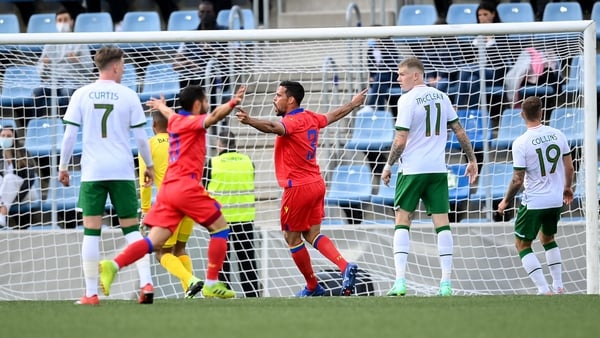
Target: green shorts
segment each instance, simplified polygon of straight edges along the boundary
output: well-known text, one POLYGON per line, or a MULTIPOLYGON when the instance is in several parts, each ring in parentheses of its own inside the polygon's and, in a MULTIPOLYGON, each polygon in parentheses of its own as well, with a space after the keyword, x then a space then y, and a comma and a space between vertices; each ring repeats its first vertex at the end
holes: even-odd
POLYGON ((401 209, 411 213, 416 210, 420 199, 423 201, 428 215, 435 214, 443 214, 449 212, 448 175, 445 171, 444 173, 434 173, 420 174, 404 175, 400 173, 396 184, 394 204, 394 209, 401 209))
POLYGON ((540 229, 545 235, 554 235, 557 231, 557 226, 562 211, 562 207, 529 210, 526 205, 521 205, 518 210, 515 225, 515 236, 521 240, 530 241, 535 240, 540 229))
POLYGON ((114 207, 118 217, 122 219, 133 218, 138 218, 139 201, 137 197, 136 185, 134 180, 113 180, 109 181, 96 181, 82 182, 79 193, 78 206, 83 212, 83 216, 100 216, 104 214, 107 200, 108 195, 114 207))

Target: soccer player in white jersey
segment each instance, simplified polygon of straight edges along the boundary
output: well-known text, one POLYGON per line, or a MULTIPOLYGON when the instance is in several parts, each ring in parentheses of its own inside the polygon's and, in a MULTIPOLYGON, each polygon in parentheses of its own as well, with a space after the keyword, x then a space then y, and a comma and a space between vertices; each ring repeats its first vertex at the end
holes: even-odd
POLYGON ((427 213, 431 215, 437 236, 437 242, 442 273, 438 294, 442 296, 452 296, 451 278, 453 246, 453 240, 449 224, 449 199, 445 150, 447 139, 447 128, 452 129, 468 159, 466 175, 470 177, 470 183, 474 182, 478 174, 478 169, 475 154, 464 128, 462 127, 447 95, 435 88, 426 86, 424 82, 424 66, 419 59, 412 57, 403 60, 398 66, 398 80, 404 93, 398 101, 398 116, 395 126, 396 132, 390 153, 381 177, 386 186, 390 181, 392 165, 401 160, 395 192, 394 204, 395 214, 395 228, 393 242, 394 260, 396 275, 396 281, 387 296, 404 296, 406 292, 406 268, 409 251, 409 231, 411 223, 410 214, 416 210, 420 199, 425 205, 427 213))
MULTIPOLYGON (((78 205, 83 212, 84 233, 82 247, 82 260, 86 289, 85 295, 76 303, 86 305, 99 305, 98 292, 98 266, 100 259, 99 247, 101 235, 102 219, 108 195, 119 217, 120 226, 127 241, 131 243, 143 238, 139 231, 138 212, 138 202, 135 181, 134 160, 129 140, 132 129, 137 144, 139 153, 147 165, 145 180, 148 185, 152 184, 154 174, 152 159, 144 127, 146 120, 139 98, 134 91, 120 84, 124 68, 123 50, 113 46, 105 46, 97 51, 94 61, 99 71, 99 77, 96 82, 79 88, 72 96, 63 120, 66 126, 61 149, 59 168, 59 180, 65 187, 69 185, 69 174, 67 170, 71 157, 79 128, 82 128, 83 145, 81 161, 81 185, 78 205)), ((145 256, 138 264, 141 291, 139 299, 140 303, 149 304, 153 302, 153 287, 150 268, 149 257, 145 256)))
POLYGON ((564 203, 569 204, 573 199, 572 187, 574 170, 570 148, 567 139, 561 131, 542 124, 542 103, 538 97, 529 97, 523 101, 521 115, 525 121, 528 130, 513 142, 512 151, 514 172, 505 196, 498 206, 498 211, 501 215, 509 206, 520 189, 524 186, 521 205, 518 210, 515 225, 516 246, 524 268, 538 290, 538 294, 549 295, 553 293, 561 294, 565 292, 562 281, 562 261, 560 251, 554 237, 557 231, 557 226, 564 203), (538 231, 552 279, 552 290, 548 285, 538 259, 532 250, 531 243, 537 237, 538 231))

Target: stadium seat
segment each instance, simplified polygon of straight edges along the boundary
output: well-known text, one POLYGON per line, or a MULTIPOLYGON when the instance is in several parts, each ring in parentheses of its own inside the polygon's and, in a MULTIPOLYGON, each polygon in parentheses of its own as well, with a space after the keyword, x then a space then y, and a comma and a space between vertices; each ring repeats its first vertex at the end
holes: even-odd
POLYGON ((583 78, 583 70, 581 62, 582 60, 582 55, 576 55, 572 60, 569 69, 568 75, 564 89, 567 94, 578 94, 576 93, 582 94, 583 78))
POLYGON ((1 119, 0 117, 0 127, 9 127, 14 129, 18 126, 17 125, 14 119, 10 118, 6 118, 2 117, 1 119))
POLYGON ((111 17, 109 13, 103 12, 99 12, 97 13, 82 13, 77 16, 74 27, 74 32, 113 32, 113 22, 111 17))
POLYGON ((140 98, 142 102, 145 102, 152 97, 158 98, 162 93, 166 100, 171 100, 176 97, 180 89, 179 74, 173 70, 173 67, 171 63, 154 63, 147 66, 145 72, 142 90, 140 94, 140 98))
POLYGON ((543 14, 542 21, 578 21, 583 20, 583 13, 580 4, 577 2, 550 2, 545 6, 543 14))
POLYGON ((394 136, 394 120, 392 114, 387 111, 373 111, 371 107, 367 106, 357 112, 354 123, 352 138, 345 144, 345 149, 367 151, 377 151, 388 150, 391 146, 394 136))
POLYGON ((557 108, 552 111, 549 126, 559 129, 564 133, 571 147, 582 146, 584 137, 584 116, 585 112, 583 108, 557 108))
POLYGON ((500 19, 504 23, 512 23, 533 22, 535 21, 535 17, 533 9, 529 2, 520 2, 518 3, 512 2, 508 3, 499 3, 496 9, 500 19))
POLYGON ((523 119, 521 116, 521 109, 506 109, 501 113, 497 137, 490 142, 491 150, 506 150, 511 149, 513 141, 527 130, 523 119))
POLYGON ((391 170, 392 175, 390 180, 389 185, 386 186, 381 180, 380 182, 378 192, 376 195, 372 195, 370 199, 373 204, 393 206, 395 193, 395 189, 398 176, 398 164, 395 164, 391 170))
POLYGON ((446 18, 446 22, 449 24, 477 24, 477 13, 478 4, 474 3, 453 3, 449 6, 446 18))
POLYGON ((131 11, 127 12, 123 18, 122 24, 122 31, 127 32, 141 32, 160 31, 161 27, 160 18, 158 13, 153 11, 131 11))
POLYGON ((502 162, 487 162, 482 165, 481 172, 478 179, 477 193, 471 194, 470 200, 486 203, 487 199, 489 198, 494 202, 498 202, 502 199, 511 180, 513 175, 513 168, 512 163, 502 162))
POLYGON ((18 18, 15 14, 11 13, 7 13, 3 14, 0 14, 0 33, 20 33, 20 26, 18 18))
POLYGON ((177 10, 179 11, 174 11, 170 14, 167 26, 167 31, 175 31, 196 30, 200 23, 200 19, 198 15, 198 11, 194 10, 177 10))
POLYGON ((41 81, 36 66, 22 65, 16 66, 9 66, 5 71, 0 98, 0 106, 5 107, 33 107, 34 103, 33 94, 33 89, 40 86, 41 81))
POLYGON ((465 175, 467 164, 452 164, 448 166, 448 179, 449 197, 449 201, 451 205, 455 205, 459 203, 467 200, 470 194, 470 188, 469 177, 465 175))
POLYGON ((56 17, 56 13, 38 13, 32 15, 29 20, 27 26, 27 33, 53 33, 57 32, 55 21, 56 17))
POLYGON ((124 71, 123 76, 121 82, 121 84, 137 92, 138 88, 138 81, 137 76, 134 65, 130 63, 126 63, 124 66, 124 71))
POLYGON ((368 165, 340 165, 335 169, 325 200, 326 204, 336 204, 340 206, 347 206, 356 205, 370 200, 371 196, 371 190, 372 178, 371 171, 368 165))
MULTIPOLYGON (((477 110, 460 110, 456 111, 460 122, 464 128, 475 150, 482 150, 485 139, 484 141, 483 119, 481 111, 477 110)), ((461 148, 460 144, 454 133, 450 131, 450 136, 448 141, 447 148, 455 150, 460 150, 461 148)))
POLYGON ((435 24, 438 18, 438 14, 436 9, 434 5, 430 4, 416 4, 412 5, 408 4, 401 7, 398 15, 397 22, 397 26, 420 25, 431 25, 435 24))
POLYGON ((72 171, 70 174, 70 184, 67 188, 58 182, 54 190, 55 191, 48 191, 48 196, 42 203, 42 210, 47 212, 54 209, 58 211, 71 211, 77 208, 80 187, 81 185, 81 171, 72 171))
MULTIPOLYGON (((600 25, 600 2, 596 1, 593 6, 590 18, 595 21, 597 26, 600 25)), ((596 32, 596 36, 597 40, 600 40, 600 30, 597 29, 596 32)))
POLYGON ((60 146, 64 133, 64 125, 60 118, 36 118, 29 121, 26 128, 25 145, 26 150, 33 156, 47 156, 54 152, 58 154, 60 150, 60 146))
POLYGON ((231 10, 228 9, 224 10, 220 10, 217 16, 217 24, 221 26, 227 27, 230 29, 255 29, 254 15, 251 9, 241 9, 242 13, 243 21, 243 27, 241 24, 238 16, 236 14, 233 20, 233 24, 230 28, 230 16, 231 10))

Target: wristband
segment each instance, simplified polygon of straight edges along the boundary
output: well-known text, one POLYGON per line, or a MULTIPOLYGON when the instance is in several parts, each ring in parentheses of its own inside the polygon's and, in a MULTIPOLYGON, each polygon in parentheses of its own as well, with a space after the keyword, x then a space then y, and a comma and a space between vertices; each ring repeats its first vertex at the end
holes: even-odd
POLYGON ((383 171, 391 171, 392 166, 387 163, 384 165, 383 171))
POLYGON ((59 171, 67 171, 68 169, 68 165, 59 165, 59 171))
POLYGON ((236 100, 232 99, 233 100, 230 100, 228 104, 231 109, 235 108, 235 107, 237 104, 236 100))

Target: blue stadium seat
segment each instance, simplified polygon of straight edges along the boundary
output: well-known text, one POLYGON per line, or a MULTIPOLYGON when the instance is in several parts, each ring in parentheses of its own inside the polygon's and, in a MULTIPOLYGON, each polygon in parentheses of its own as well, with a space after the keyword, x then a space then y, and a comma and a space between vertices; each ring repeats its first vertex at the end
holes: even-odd
POLYGON ((336 204, 340 206, 350 206, 369 201, 371 197, 372 184, 371 171, 368 165, 340 165, 335 170, 326 195, 325 200, 326 204, 336 204))
POLYGON ((18 126, 17 125, 14 119, 10 118, 6 118, 2 117, 1 119, 0 117, 0 128, 5 127, 9 127, 14 129, 18 126))
POLYGON ((380 182, 378 192, 376 195, 372 195, 370 200, 374 204, 393 206, 394 201, 396 184, 398 176, 398 164, 395 164, 391 170, 392 175, 388 187, 381 180, 380 182))
POLYGON ((251 9, 242 9, 243 26, 241 26, 239 18, 236 14, 233 21, 233 25, 231 28, 229 21, 231 10, 226 9, 224 10, 220 10, 217 16, 217 24, 221 26, 227 27, 231 29, 255 29, 254 15, 251 9))
POLYGON ((577 2, 548 2, 545 7, 543 14, 542 21, 578 21, 583 20, 583 13, 580 4, 577 2))
POLYGON ((583 108, 557 108, 552 111, 549 126, 559 129, 563 132, 568 140, 571 147, 582 146, 584 137, 584 116, 585 112, 583 108))
MULTIPOLYGON (((576 55, 572 60, 569 70, 568 75, 564 89, 567 94, 574 94, 578 93, 582 94, 583 78, 582 55, 576 55)), ((598 61, 598 54, 597 59, 598 61)))
POLYGON ((60 118, 36 118, 29 121, 26 128, 25 145, 26 150, 33 156, 49 156, 54 150, 58 155, 64 132, 64 125, 60 118))
MULTIPOLYGON (((482 150, 485 139, 484 141, 483 119, 481 111, 477 110, 461 110, 456 111, 461 124, 465 130, 475 150, 482 150)), ((453 132, 450 132, 450 136, 448 141, 447 148, 457 150, 461 149, 460 143, 453 132)))
POLYGON ((504 23, 512 23, 533 22, 535 21, 535 17, 533 9, 529 2, 512 2, 508 3, 499 3, 496 9, 500 19, 504 23))
POLYGON ((173 70, 173 67, 171 63, 154 63, 147 66, 145 72, 142 90, 140 94, 140 98, 142 102, 145 102, 152 97, 158 98, 162 93, 166 100, 171 100, 176 97, 180 89, 179 74, 173 70))
POLYGON ((449 6, 446 18, 446 22, 449 24, 477 24, 477 13, 478 4, 472 3, 453 3, 449 6))
POLYGON ((111 17, 109 13, 105 12, 99 12, 97 13, 82 13, 77 16, 74 27, 74 32, 113 32, 113 22, 111 17))
POLYGON ((194 10, 177 10, 179 11, 174 11, 170 14, 167 26, 167 31, 175 31, 196 30, 200 23, 200 19, 198 15, 198 11, 194 10))
POLYGON ((11 13, 3 13, 5 14, 0 14, 0 33, 20 33, 20 26, 18 18, 15 14, 11 13))
POLYGON ((160 18, 158 13, 153 11, 131 11, 127 12, 123 18, 122 24, 122 31, 127 32, 145 32, 160 31, 161 27, 160 18))
POLYGON ((126 63, 124 66, 124 71, 123 76, 121 82, 121 84, 135 91, 136 93, 138 90, 138 81, 136 71, 134 65, 130 63, 126 63))
MULTIPOLYGON (((593 6, 590 18, 595 21, 597 26, 600 25, 600 2, 596 1, 593 6)), ((600 30, 597 29, 596 32, 596 36, 597 40, 600 40, 600 30)))
POLYGON ((354 123, 352 138, 345 144, 345 149, 368 151, 378 151, 390 149, 394 136, 394 120, 392 114, 387 111, 373 111, 371 107, 366 107, 357 112, 354 123))
POLYGON ((470 200, 476 201, 485 202, 489 196, 493 201, 498 201, 502 199, 511 180, 513 175, 513 168, 512 163, 500 162, 488 162, 483 164, 478 180, 478 185, 476 193, 471 194, 470 200))
POLYGON ((448 177, 449 199, 450 204, 453 205, 467 200, 470 194, 470 188, 469 177, 465 175, 467 164, 452 164, 448 166, 448 177))
POLYGON ((408 4, 402 6, 398 15, 397 22, 397 26, 418 25, 434 25, 438 18, 438 14, 436 9, 433 4, 408 4))
POLYGON ((39 87, 41 82, 36 66, 22 65, 16 66, 9 66, 5 71, 2 88, 2 92, 0 96, 0 106, 5 107, 33 107, 34 101, 32 96, 34 88, 39 87))
POLYGON ((57 32, 55 20, 57 15, 54 13, 38 13, 32 15, 29 20, 27 26, 27 33, 53 33, 57 32))
POLYGON ((42 211, 52 211, 53 207, 53 201, 55 204, 56 211, 70 211, 76 209, 78 200, 81 183, 81 171, 70 171, 70 184, 67 188, 58 182, 54 191, 48 191, 48 196, 42 203, 42 211))
POLYGON ((490 145, 492 150, 504 150, 511 149, 513 141, 527 130, 524 122, 521 116, 521 109, 506 109, 501 113, 497 137, 491 140, 490 145))

